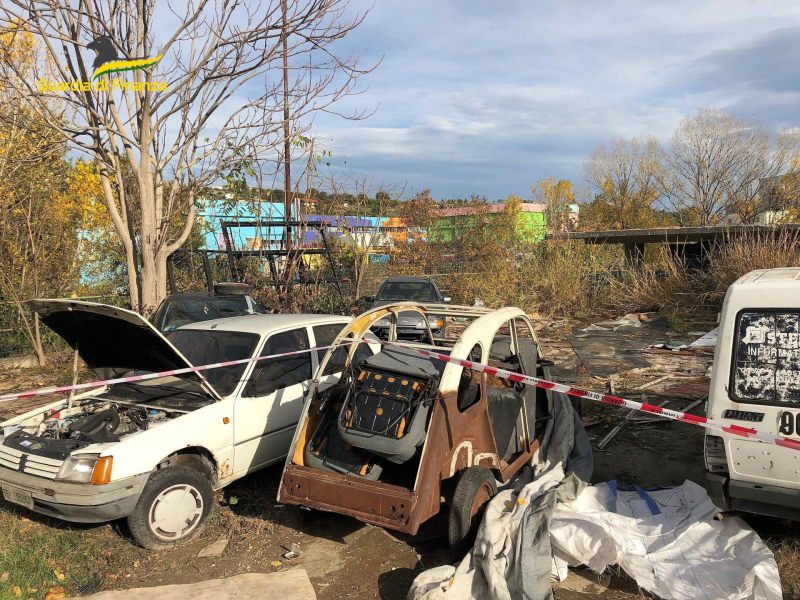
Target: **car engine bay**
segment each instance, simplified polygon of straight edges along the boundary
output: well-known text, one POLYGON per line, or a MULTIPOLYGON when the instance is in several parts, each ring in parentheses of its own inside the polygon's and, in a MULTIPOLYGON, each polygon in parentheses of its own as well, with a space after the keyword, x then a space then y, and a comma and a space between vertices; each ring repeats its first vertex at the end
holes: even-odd
POLYGON ((4 432, 3 445, 23 452, 63 459, 76 450, 98 443, 117 442, 128 436, 155 428, 187 413, 212 403, 214 399, 195 392, 188 392, 178 389, 156 389, 142 386, 123 388, 123 384, 111 388, 98 396, 86 398, 76 401, 73 406, 56 409, 15 426, 7 427, 4 432))

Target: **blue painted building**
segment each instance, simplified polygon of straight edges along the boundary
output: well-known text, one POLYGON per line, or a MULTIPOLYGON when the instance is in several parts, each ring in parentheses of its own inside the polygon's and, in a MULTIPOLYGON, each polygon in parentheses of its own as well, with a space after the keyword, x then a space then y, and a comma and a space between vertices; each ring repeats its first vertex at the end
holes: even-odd
MULTIPOLYGON (((221 225, 225 221, 251 221, 259 219, 274 221, 284 220, 284 203, 270 202, 261 202, 258 208, 250 202, 237 202, 230 199, 219 200, 203 199, 198 202, 197 218, 201 220, 205 238, 205 248, 211 250, 226 250, 226 245, 221 225)), ((233 248, 240 250, 280 248, 284 231, 283 227, 242 226, 229 226, 229 232, 233 248)), ((293 213, 291 218, 297 218, 293 213)))

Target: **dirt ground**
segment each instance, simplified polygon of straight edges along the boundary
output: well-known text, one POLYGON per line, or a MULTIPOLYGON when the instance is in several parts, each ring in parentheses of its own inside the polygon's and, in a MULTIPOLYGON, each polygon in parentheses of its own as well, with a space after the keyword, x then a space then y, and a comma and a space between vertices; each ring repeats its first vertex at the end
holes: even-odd
MULTIPOLYGON (((282 464, 239 480, 217 494, 217 508, 201 537, 184 546, 156 553, 137 548, 128 539, 124 522, 92 526, 70 525, 38 516, 0 501, 0 598, 43 598, 48 591, 61 589, 72 595, 107 589, 153 586, 170 583, 188 583, 252 572, 267 572, 298 567, 306 569, 319 599, 358 598, 404 599, 414 577, 423 570, 454 561, 447 548, 443 519, 426 523, 417 539, 407 539, 342 516, 318 512, 308 513, 275 501, 282 464), (197 553, 222 536, 229 541, 224 553, 218 557, 198 558, 197 553), (283 557, 296 543, 301 555, 293 560, 283 557)), ((687 479, 703 484, 703 429, 678 422, 648 423, 624 422, 625 410, 585 402, 584 413, 594 450, 594 483, 615 479, 622 484, 636 483, 644 487, 681 484, 687 479), (603 450, 596 446, 614 427, 623 423, 623 428, 603 450)), ((670 408, 684 410, 698 394, 692 385, 702 388, 710 360, 684 356, 680 358, 654 353, 648 366, 622 376, 598 377, 578 363, 573 382, 599 390, 612 386, 617 394, 658 404, 667 401, 670 408), (682 392, 670 395, 671 388, 682 392)), ((788 599, 800 591, 799 528, 769 519, 751 519, 776 553, 788 599)), ((68 365, 58 364, 46 370, 0 371, 0 392, 63 383, 70 378, 68 365)), ((576 360, 566 336, 586 323, 540 324, 539 329, 551 359, 568 365, 576 360)), ((559 588, 554 592, 558 599, 599 598, 644 598, 633 581, 624 575, 614 574, 601 594, 586 594, 559 588)), ((0 419, 19 412, 23 407, 12 403, 0 406, 0 419)), ((704 407, 701 402, 691 412, 702 415, 704 407)), ((25 408, 46 400, 25 401, 25 408)))

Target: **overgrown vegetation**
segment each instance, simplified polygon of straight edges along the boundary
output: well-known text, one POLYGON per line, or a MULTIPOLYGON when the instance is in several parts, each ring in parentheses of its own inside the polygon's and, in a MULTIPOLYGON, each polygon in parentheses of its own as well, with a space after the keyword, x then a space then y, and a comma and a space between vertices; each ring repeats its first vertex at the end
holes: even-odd
POLYGON ((706 263, 702 268, 688 269, 681 259, 673 257, 664 257, 657 265, 648 267, 640 271, 632 271, 620 282, 611 298, 610 307, 617 311, 648 310, 661 312, 668 316, 682 315, 687 317, 705 314, 711 316, 720 310, 727 288, 745 274, 752 270, 800 266, 800 236, 796 233, 784 232, 775 236, 752 233, 716 246, 708 253, 706 263))

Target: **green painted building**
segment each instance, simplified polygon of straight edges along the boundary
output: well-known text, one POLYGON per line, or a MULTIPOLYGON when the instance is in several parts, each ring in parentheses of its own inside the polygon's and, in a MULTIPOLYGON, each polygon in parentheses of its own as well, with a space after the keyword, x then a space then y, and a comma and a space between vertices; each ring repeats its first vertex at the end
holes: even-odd
MULTIPOLYGON (((472 207, 464 207, 440 209, 435 212, 435 219, 428 232, 429 239, 433 241, 449 242, 457 238, 461 230, 472 229, 476 224, 476 219, 495 219, 504 211, 505 204, 488 204, 486 211, 472 207)), ((517 217, 522 230, 530 235, 532 244, 541 241, 547 233, 545 219, 545 204, 535 203, 522 203, 517 217)))

